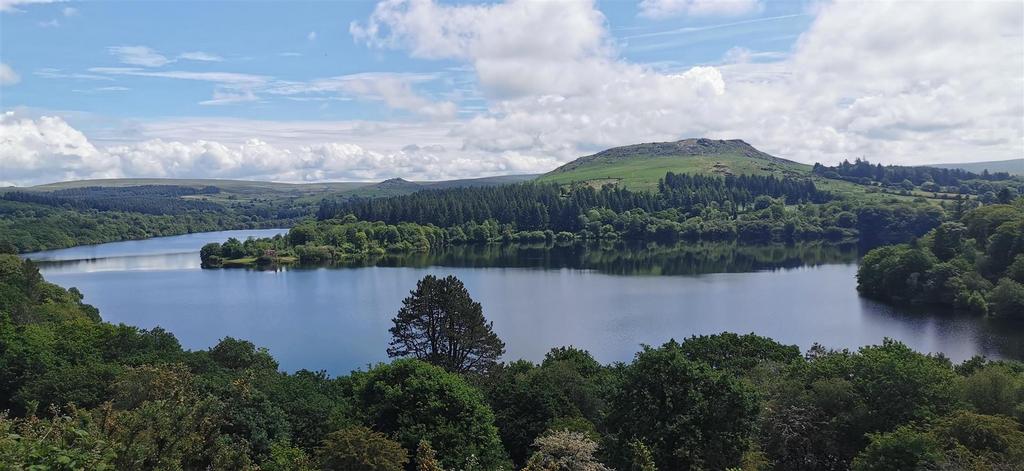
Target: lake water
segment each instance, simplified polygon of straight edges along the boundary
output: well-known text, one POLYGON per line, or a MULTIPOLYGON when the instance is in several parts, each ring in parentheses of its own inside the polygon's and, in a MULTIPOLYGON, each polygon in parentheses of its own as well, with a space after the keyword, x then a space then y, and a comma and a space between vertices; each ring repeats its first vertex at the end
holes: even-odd
POLYGON ((453 249, 439 254, 381 258, 371 266, 284 269, 276 271, 233 269, 201 270, 197 250, 207 242, 277 234, 282 230, 253 230, 195 234, 33 253, 47 279, 66 287, 78 287, 107 321, 149 328, 160 326, 174 333, 186 348, 206 349, 225 336, 247 339, 269 349, 285 370, 325 370, 336 375, 386 359, 389 322, 418 279, 427 274, 454 275, 462 279, 508 347, 505 358, 539 360, 553 346, 574 345, 589 350, 600 362, 629 361, 642 344, 658 345, 670 339, 726 331, 761 334, 806 349, 816 342, 832 348, 855 348, 893 337, 922 352, 941 352, 957 361, 979 354, 1007 358, 1024 358, 1024 327, 998 324, 981 317, 894 308, 860 297, 855 289, 856 253, 852 248, 813 245, 792 247, 742 247, 708 244, 671 250, 656 247, 562 248, 488 246, 453 249))

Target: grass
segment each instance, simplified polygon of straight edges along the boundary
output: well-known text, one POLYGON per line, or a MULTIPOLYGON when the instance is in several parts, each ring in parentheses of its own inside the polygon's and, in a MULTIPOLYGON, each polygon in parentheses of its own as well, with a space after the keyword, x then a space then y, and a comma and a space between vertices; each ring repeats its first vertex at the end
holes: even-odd
POLYGON ((853 198, 877 202, 893 200, 910 201, 920 196, 937 202, 942 200, 934 199, 932 193, 918 192, 909 196, 882 192, 870 187, 840 180, 827 179, 810 173, 813 166, 776 158, 758 158, 736 153, 724 153, 713 155, 685 155, 663 156, 633 155, 622 157, 594 159, 568 169, 561 168, 538 177, 537 181, 564 184, 582 182, 598 187, 607 184, 613 184, 633 190, 656 191, 658 182, 668 172, 694 174, 723 175, 773 175, 777 177, 794 177, 811 178, 819 188, 843 198, 853 198))
POLYGON ((746 174, 750 175, 805 176, 810 174, 811 166, 793 162, 775 162, 738 155, 695 156, 635 157, 629 159, 606 161, 595 161, 567 171, 556 171, 540 176, 537 181, 561 183, 599 181, 615 181, 617 185, 634 190, 656 190, 658 181, 668 172, 696 174, 735 175, 746 174))

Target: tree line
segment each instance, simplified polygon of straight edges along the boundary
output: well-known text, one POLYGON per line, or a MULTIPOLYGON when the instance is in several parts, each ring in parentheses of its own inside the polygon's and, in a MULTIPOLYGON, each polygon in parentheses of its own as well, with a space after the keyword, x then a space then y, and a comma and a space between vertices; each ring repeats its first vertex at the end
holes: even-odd
POLYGON ((221 189, 212 186, 198 188, 170 185, 146 185, 120 188, 92 187, 43 192, 8 192, 0 195, 0 252, 28 252, 107 242, 220 230, 291 226, 315 214, 315 206, 293 199, 279 199, 253 198, 247 201, 227 199, 224 204, 181 197, 218 195, 221 189))
POLYGON ((336 377, 313 371, 281 372, 270 354, 246 341, 226 337, 208 350, 185 351, 171 332, 105 323, 78 291, 47 283, 31 261, 0 254, 0 411, 0 463, 15 469, 213 469, 435 471, 442 470, 499 470, 560 471, 738 469, 750 470, 1016 469, 1024 459, 1024 363, 976 358, 957 364, 940 355, 923 355, 893 340, 851 351, 816 346, 805 352, 760 336, 723 333, 645 347, 627 363, 600 364, 586 351, 571 347, 554 348, 539 362, 502 360, 504 344, 461 282, 453 277, 421 279, 392 321, 391 361, 336 377))
POLYGON ((872 250, 866 254, 858 270, 858 289, 866 295, 892 302, 941 305, 1006 318, 1024 320, 1024 197, 1011 204, 984 206, 964 213, 960 219, 943 223, 922 237, 907 244, 889 245, 872 250))
MULTIPOLYGON (((361 221, 351 214, 335 219, 302 222, 291 229, 287 235, 247 241, 230 240, 205 246, 200 254, 203 267, 270 265, 295 261, 314 264, 344 262, 388 255, 434 252, 454 246, 497 244, 602 244, 631 241, 648 241, 670 246, 680 241, 764 243, 823 240, 832 242, 855 241, 868 248, 883 244, 903 242, 923 235, 942 221, 948 213, 941 207, 925 203, 887 202, 875 204, 843 200, 820 204, 807 203, 788 208, 780 200, 769 200, 736 217, 712 204, 697 215, 677 223, 678 213, 669 211, 651 214, 639 209, 618 213, 606 208, 591 209, 578 217, 579 230, 575 232, 544 230, 516 231, 514 224, 501 224, 492 218, 479 223, 473 221, 445 228, 409 222, 391 223, 361 221)), ((952 211, 966 211, 966 202, 960 202, 952 211)))
POLYGON ((1024 191, 1024 180, 1005 172, 990 173, 986 170, 981 173, 975 173, 960 169, 952 169, 922 166, 907 166, 872 164, 867 160, 857 159, 852 163, 846 160, 835 166, 826 166, 815 162, 811 173, 827 178, 843 180, 866 185, 877 185, 907 192, 917 189, 928 192, 941 193, 953 193, 965 195, 977 195, 985 199, 985 203, 1001 202, 1006 204, 1024 191))
POLYGON ((208 195, 220 193, 220 188, 213 186, 198 188, 174 185, 142 185, 125 187, 90 187, 74 188, 43 192, 33 191, 8 191, 1 196, 4 200, 39 204, 83 211, 91 210, 133 212, 156 215, 176 215, 188 212, 222 212, 226 209, 221 205, 211 202, 193 199, 183 199, 182 196, 208 195))
POLYGON ((545 230, 574 232, 580 229, 579 217, 592 209, 606 209, 619 213, 635 210, 651 213, 672 209, 692 216, 713 203, 739 211, 755 207, 756 197, 779 198, 791 204, 803 202, 821 203, 831 199, 830 195, 817 189, 810 180, 747 175, 723 177, 669 173, 659 181, 657 193, 632 191, 608 185, 598 189, 588 185, 579 184, 566 187, 556 184, 534 183, 488 187, 471 187, 421 191, 412 194, 385 198, 352 198, 345 200, 323 200, 317 218, 324 220, 351 214, 362 220, 390 222, 411 222, 447 227, 494 219, 499 224, 511 224, 515 230, 545 230))

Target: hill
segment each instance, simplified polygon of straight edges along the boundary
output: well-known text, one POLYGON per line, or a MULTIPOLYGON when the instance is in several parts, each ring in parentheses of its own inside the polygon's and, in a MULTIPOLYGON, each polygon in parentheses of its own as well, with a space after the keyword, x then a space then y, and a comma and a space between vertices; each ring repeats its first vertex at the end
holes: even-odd
POLYGON ((296 195, 329 191, 346 191, 373 184, 369 182, 337 182, 315 183, 281 183, 277 182, 221 179, 186 179, 164 178, 119 178, 117 179, 92 179, 57 182, 27 187, 8 187, 7 190, 52 191, 74 188, 93 187, 123 187, 147 185, 169 185, 199 188, 209 186, 215 186, 227 192, 243 194, 280 193, 291 193, 296 195))
POLYGON ((424 189, 432 189, 512 184, 534 179, 538 175, 522 174, 438 181, 411 181, 400 178, 393 178, 376 183, 367 182, 282 183, 278 182, 218 179, 129 178, 117 179, 91 179, 49 183, 28 187, 8 187, 0 188, 0 193, 11 191, 52 191, 91 187, 118 188, 151 185, 188 187, 199 189, 211 186, 219 188, 223 193, 222 197, 275 198, 289 198, 320 197, 326 195, 376 197, 406 194, 424 189))
POLYGON ((539 181, 563 183, 576 182, 589 182, 596 185, 611 183, 633 189, 654 189, 659 179, 668 172, 696 174, 739 175, 809 176, 811 166, 776 157, 758 150, 742 140, 715 140, 700 138, 672 142, 646 143, 613 148, 574 160, 538 178, 539 181))
POLYGON ((1011 159, 1009 160, 945 164, 940 164, 928 165, 931 167, 953 169, 960 169, 979 174, 987 169, 990 173, 1002 172, 1006 172, 1012 175, 1024 175, 1024 159, 1011 159))

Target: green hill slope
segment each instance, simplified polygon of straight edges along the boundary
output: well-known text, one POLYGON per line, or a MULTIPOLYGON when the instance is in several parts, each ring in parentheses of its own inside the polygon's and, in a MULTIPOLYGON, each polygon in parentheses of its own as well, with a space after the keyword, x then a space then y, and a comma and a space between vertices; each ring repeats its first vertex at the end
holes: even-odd
POLYGON ((578 182, 589 182, 597 185, 611 183, 634 189, 653 189, 666 172, 729 175, 750 174, 761 175, 770 174, 778 176, 810 176, 811 166, 776 157, 760 151, 741 140, 686 139, 674 142, 648 143, 613 148, 592 155, 579 158, 539 177, 539 181, 563 183, 578 182))

